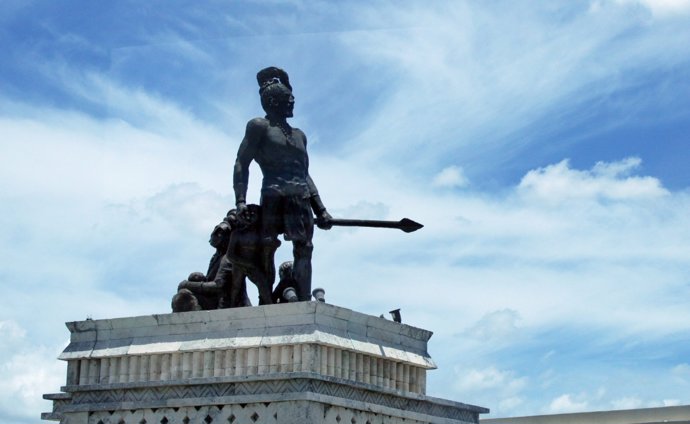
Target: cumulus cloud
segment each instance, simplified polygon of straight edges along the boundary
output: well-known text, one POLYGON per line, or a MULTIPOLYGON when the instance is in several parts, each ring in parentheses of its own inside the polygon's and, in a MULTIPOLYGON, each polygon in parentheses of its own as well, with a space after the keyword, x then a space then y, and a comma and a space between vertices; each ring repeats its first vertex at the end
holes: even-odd
POLYGON ((615 399, 611 401, 612 409, 621 409, 619 410, 628 409, 634 409, 642 407, 643 401, 636 397, 624 397, 619 399, 615 399))
POLYGON ((41 342, 29 340, 26 336, 26 330, 16 323, 9 321, 1 321, 0 326, 0 339, 2 346, 0 350, 0 378, 4 382, 0 388, 0 418, 5 422, 34 422, 40 412, 46 412, 50 410, 50 406, 48 402, 42 400, 42 395, 48 391, 55 392, 64 381, 65 364, 56 360, 57 352, 66 345, 47 346, 41 342))
POLYGON ((0 338, 4 341, 3 345, 7 347, 10 342, 23 339, 26 334, 25 330, 15 322, 11 320, 0 321, 0 338))
POLYGON ((456 370, 457 381, 456 382, 456 388, 460 390, 481 390, 502 388, 511 392, 516 392, 523 388, 527 382, 527 378, 516 376, 514 372, 510 371, 500 370, 493 366, 484 369, 456 370))
POLYGON ((561 413, 582 412, 588 410, 588 405, 587 401, 579 401, 573 398, 572 394, 564 394, 552 400, 547 409, 547 413, 561 413))
POLYGON ((438 187, 455 188, 459 188, 467 186, 469 182, 465 176, 463 171, 461 167, 455 166, 450 166, 445 168, 434 177, 432 184, 438 187))
POLYGON ((504 309, 503 310, 491 312, 482 317, 477 323, 463 332, 462 335, 482 340, 496 339, 497 338, 504 339, 512 334, 517 328, 517 323, 520 318, 516 310, 504 309))
POLYGON ((671 371, 673 375, 686 381, 690 383, 690 364, 686 363, 682 363, 673 367, 671 371))
POLYGON ((530 171, 522 178, 518 187, 521 193, 542 199, 555 201, 577 199, 589 199, 596 198, 621 200, 630 199, 651 199, 667 195, 668 191, 664 189, 658 179, 651 177, 626 176, 641 164, 640 158, 627 158, 620 161, 611 163, 598 162, 590 171, 582 171, 571 169, 568 160, 563 160, 557 164, 530 171))
POLYGON ((521 407, 525 402, 526 389, 529 384, 529 378, 521 376, 513 370, 501 369, 493 365, 475 368, 467 368, 461 364, 455 366, 452 385, 457 397, 460 397, 463 401, 487 406, 491 405, 492 414, 504 415, 521 407))

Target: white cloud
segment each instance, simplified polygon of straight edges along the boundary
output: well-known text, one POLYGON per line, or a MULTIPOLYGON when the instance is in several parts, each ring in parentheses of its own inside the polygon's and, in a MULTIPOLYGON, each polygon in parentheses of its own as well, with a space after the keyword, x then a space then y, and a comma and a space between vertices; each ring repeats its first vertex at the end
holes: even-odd
POLYGON ((7 420, 26 422, 32 422, 36 420, 39 412, 46 412, 50 410, 50 404, 41 398, 44 393, 55 392, 64 381, 65 363, 56 360, 57 355, 64 345, 48 347, 42 343, 29 340, 26 336, 26 330, 16 323, 9 321, 1 321, 0 326, 0 341, 2 341, 0 349, 0 379, 4 382, 0 387, 0 418, 7 420))
POLYGON ((592 174, 601 177, 610 177, 608 178, 624 177, 628 176, 631 172, 640 167, 642 163, 641 159, 637 157, 629 157, 616 162, 605 162, 601 161, 596 163, 592 169, 592 174))
MULTIPOLYGON (((367 158, 372 162, 401 158, 411 163, 433 163, 448 156, 462 158, 462 166, 469 175, 484 168, 519 160, 523 147, 539 139, 539 135, 576 125, 582 120, 595 120, 587 112, 568 114, 572 110, 592 101, 605 101, 613 93, 629 88, 632 93, 649 71, 676 68, 690 52, 678 30, 687 35, 688 25, 670 31, 659 23, 648 23, 647 17, 624 11, 619 7, 603 8, 602 13, 586 13, 574 7, 560 14, 557 7, 534 7, 524 3, 501 4, 501 14, 485 3, 455 2, 432 7, 410 4, 403 8, 396 5, 358 12, 358 19, 366 24, 397 28, 390 31, 361 31, 343 34, 343 41, 356 57, 377 69, 376 80, 381 92, 380 108, 368 126, 351 142, 353 151, 360 149, 362 159, 367 158), (642 25, 648 25, 644 32, 633 31, 642 25), (554 111, 558 111, 556 119, 547 119, 554 111), (529 129, 535 122, 540 124, 538 130, 529 129)), ((634 112, 640 105, 634 100, 620 106, 634 112)), ((612 121, 601 125, 614 127, 624 122, 612 121)), ((659 11, 666 6, 650 1, 659 11)))
POLYGON ((612 400, 611 403, 612 409, 624 410, 625 409, 635 409, 639 408, 643 406, 643 401, 636 397, 622 397, 624 398, 616 399, 612 400))
POLYGON ((651 177, 645 177, 625 176, 642 162, 637 158, 628 158, 618 162, 609 163, 599 162, 589 171, 581 171, 570 168, 568 160, 564 160, 559 163, 528 172, 522 179, 519 185, 520 192, 528 196, 532 196, 551 201, 600 198, 621 200, 632 199, 651 199, 668 195, 668 191, 664 189, 658 179, 651 177))
POLYGON ((505 340, 517 330, 517 323, 520 319, 519 315, 516 310, 506 309, 492 312, 485 315, 474 325, 463 332, 463 335, 484 341, 492 339, 500 339, 505 340))
POLYGON ((623 4, 630 4, 641 5, 649 9, 655 15, 661 17, 667 17, 679 14, 686 14, 690 12, 690 0, 615 0, 616 3, 623 4))
POLYGON ((33 347, 29 349, 24 349, 7 359, 3 357, 0 366, 0 373, 3 383, 0 393, 0 411, 11 411, 15 414, 26 419, 35 420, 37 411, 48 412, 51 408, 50 403, 42 399, 43 393, 53 393, 59 391, 60 385, 64 383, 64 373, 66 372, 64 364, 56 359, 59 348, 33 347))
POLYGON ((547 409, 547 413, 561 413, 582 412, 588 410, 588 405, 587 401, 580 401, 573 399, 572 394, 564 394, 552 400, 547 409))
POLYGON ((516 393, 523 389, 527 383, 527 377, 517 377, 514 372, 500 370, 493 366, 482 369, 456 370, 456 381, 455 386, 458 391, 472 391, 492 389, 500 389, 512 393, 516 393))
POLYGON ((673 367, 671 371, 673 375, 690 383, 690 364, 686 363, 682 363, 677 365, 673 367))
POLYGON ((513 410, 523 404, 525 400, 524 398, 516 396, 503 399, 499 402, 499 406, 500 410, 505 411, 509 411, 513 410))
POLYGON ((15 322, 11 320, 7 320, 3 321, 0 321, 0 338, 3 342, 3 346, 7 346, 9 342, 15 340, 19 340, 24 338, 26 334, 25 330, 15 322))
POLYGON ((438 187, 455 188, 459 188, 467 186, 469 182, 465 176, 463 171, 461 167, 455 166, 450 166, 445 168, 434 177, 432 184, 438 187))

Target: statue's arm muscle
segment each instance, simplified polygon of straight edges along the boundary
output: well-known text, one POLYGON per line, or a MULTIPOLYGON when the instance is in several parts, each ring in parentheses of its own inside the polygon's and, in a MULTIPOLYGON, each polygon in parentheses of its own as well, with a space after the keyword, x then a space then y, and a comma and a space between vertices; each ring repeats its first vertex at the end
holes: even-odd
POLYGON ((246 196, 249 174, 249 165, 254 159, 265 130, 265 124, 261 118, 255 118, 247 123, 245 135, 239 147, 234 168, 233 181, 233 187, 235 192, 236 204, 246 202, 246 196))

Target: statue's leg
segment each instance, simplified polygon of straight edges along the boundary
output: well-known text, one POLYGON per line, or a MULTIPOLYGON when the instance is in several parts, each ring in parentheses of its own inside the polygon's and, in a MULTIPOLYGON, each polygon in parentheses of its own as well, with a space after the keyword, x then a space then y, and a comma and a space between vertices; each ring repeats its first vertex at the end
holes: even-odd
POLYGON ((220 309, 234 307, 233 297, 234 281, 233 279, 234 275, 232 265, 225 254, 220 261, 214 281, 219 290, 219 301, 218 308, 220 309))
POLYGON ((242 286, 242 292, 241 305, 239 306, 252 306, 252 304, 248 296, 246 286, 246 277, 243 281, 242 286))
POLYGON ((259 294, 259 305, 269 304, 273 303, 271 299, 272 289, 276 275, 276 271, 274 259, 275 253, 280 244, 277 235, 270 236, 265 236, 262 240, 262 258, 263 281, 255 281, 259 294))
POLYGON ((311 262, 313 247, 311 240, 301 241, 295 240, 293 243, 293 253, 294 257, 293 272, 293 277, 297 284, 296 288, 298 299, 301 301, 309 301, 311 298, 311 281, 312 269, 311 262))
POLYGON ((230 307, 237 307, 242 306, 241 302, 242 298, 242 288, 244 287, 245 275, 241 270, 237 269, 233 269, 233 272, 231 273, 230 298, 230 307))
MULTIPOLYGON (((246 275, 244 271, 241 267, 234 268, 230 265, 223 274, 221 304, 220 302, 219 308, 241 307, 246 306, 251 306, 246 289, 246 275)), ((223 268, 221 265, 221 271, 223 268)), ((218 279, 216 281, 218 284, 218 279)))
POLYGON ((257 286, 259 293, 259 305, 272 304, 271 296, 272 288, 275 282, 276 274, 276 269, 274 259, 275 253, 281 243, 278 239, 278 235, 284 233, 282 217, 282 196, 261 195, 261 217, 260 221, 261 247, 261 270, 263 274, 261 278, 252 280, 257 286))

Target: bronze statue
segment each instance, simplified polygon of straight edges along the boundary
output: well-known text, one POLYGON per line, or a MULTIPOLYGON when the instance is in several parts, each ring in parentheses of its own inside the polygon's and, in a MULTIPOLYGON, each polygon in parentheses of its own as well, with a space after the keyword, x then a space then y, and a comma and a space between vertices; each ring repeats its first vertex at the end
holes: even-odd
POLYGON ((259 285, 271 287, 275 280, 274 254, 280 244, 278 237, 281 233, 286 241, 292 241, 294 258, 293 273, 299 300, 306 301, 311 299, 311 266, 313 229, 315 221, 312 213, 316 214, 316 223, 319 228, 329 229, 332 218, 323 204, 313 181, 308 172, 309 162, 307 151, 307 138, 302 131, 289 125, 286 119, 293 116, 294 98, 287 73, 280 68, 271 67, 261 70, 257 75, 262 107, 266 113, 266 117, 253 119, 248 122, 244 137, 239 148, 234 169, 234 186, 238 220, 250 220, 246 199, 250 163, 255 160, 261 169, 263 176, 261 192, 261 222, 260 259, 265 281, 259 285))
MULTIPOLYGON (((293 116, 294 98, 288 75, 283 69, 268 67, 257 73, 261 103, 266 115, 262 118, 254 118, 247 123, 245 134, 239 147, 234 168, 233 185, 237 209, 229 211, 224 222, 214 228, 210 242, 217 249, 210 262, 207 274, 194 273, 179 285, 178 292, 173 301, 173 311, 251 306, 246 293, 246 278, 250 279, 258 288, 260 305, 290 301, 309 301, 312 296, 311 283, 312 271, 311 262, 313 247, 312 243, 314 224, 323 229, 329 229, 333 226, 346 226, 396 228, 408 232, 415 231, 423 226, 407 218, 397 221, 335 219, 327 212, 308 170, 307 138, 301 130, 290 126, 286 120, 293 116), (246 195, 251 161, 257 161, 263 175, 260 205, 246 205, 246 195), (274 291, 275 273, 274 255, 281 243, 277 237, 282 234, 286 241, 292 241, 294 261, 282 265, 279 286, 274 291)), ((324 289, 316 289, 314 297, 324 302, 324 289)))

